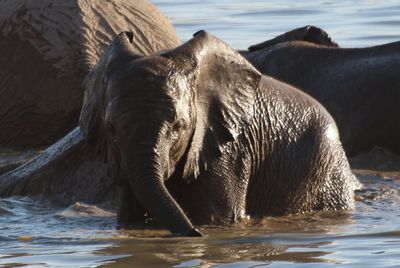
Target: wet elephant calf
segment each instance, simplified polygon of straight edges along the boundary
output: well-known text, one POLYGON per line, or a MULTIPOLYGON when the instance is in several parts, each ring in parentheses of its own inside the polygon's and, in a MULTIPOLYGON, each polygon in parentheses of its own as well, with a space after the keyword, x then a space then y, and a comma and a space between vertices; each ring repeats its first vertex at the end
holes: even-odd
POLYGON ((325 32, 315 27, 310 26, 297 29, 273 39, 250 47, 249 51, 241 53, 261 72, 288 83, 306 92, 322 103, 331 114, 337 123, 344 148, 349 156, 353 156, 364 151, 368 151, 377 146, 383 147, 395 153, 400 154, 400 121, 398 117, 400 113, 400 42, 396 42, 377 46, 362 48, 340 48, 333 42, 326 42, 329 38, 325 32), (306 38, 311 30, 313 38, 306 38))
MULTIPOLYGON (((336 210, 352 208, 354 204, 353 191, 360 185, 351 171, 339 139, 335 123, 321 105, 309 96, 288 85, 261 74, 242 57, 220 40, 202 30, 185 44, 167 52, 146 57, 131 48, 132 34, 123 32, 112 43, 104 74, 104 95, 100 105, 92 110, 102 110, 108 150, 108 162, 113 176, 125 190, 119 215, 121 220, 143 221, 144 211, 148 212, 174 233, 184 235, 199 235, 193 224, 224 224, 236 221, 245 216, 258 217, 325 209, 336 210)), ((91 114, 89 107, 82 119, 91 114)))
MULTIPOLYGON (((200 224, 227 224, 248 216, 256 218, 268 215, 278 215, 319 210, 345 210, 354 207, 354 190, 361 185, 352 173, 339 140, 335 123, 322 106, 312 98, 293 87, 261 74, 239 54, 217 38, 201 30, 185 44, 166 52, 145 56, 133 48, 134 33, 126 32, 120 34, 112 43, 108 52, 99 63, 87 82, 87 92, 80 119, 80 126, 33 161, 34 165, 22 168, 0 177, 0 196, 22 193, 29 194, 28 188, 43 191, 39 186, 50 170, 58 178, 68 172, 63 168, 54 168, 70 162, 71 157, 89 148, 92 153, 106 157, 109 173, 122 191, 118 218, 121 224, 134 223, 144 223, 150 216, 175 234, 191 236, 202 235, 194 226, 200 224), (35 172, 26 173, 36 167, 35 172)), ((93 166, 83 166, 80 172, 87 174, 79 183, 89 185, 91 190, 97 187, 104 190, 104 185, 90 182, 95 176, 93 166)), ((99 190, 100 197, 108 192, 99 190)))

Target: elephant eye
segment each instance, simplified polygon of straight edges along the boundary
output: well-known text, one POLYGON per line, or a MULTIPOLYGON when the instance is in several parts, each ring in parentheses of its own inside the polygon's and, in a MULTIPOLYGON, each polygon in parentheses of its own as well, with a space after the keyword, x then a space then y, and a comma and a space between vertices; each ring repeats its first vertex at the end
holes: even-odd
POLYGON ((106 126, 106 130, 111 136, 115 137, 113 136, 116 136, 116 130, 114 126, 109 122, 107 122, 105 128, 106 126))
POLYGON ((181 132, 185 130, 187 126, 187 125, 184 119, 180 118, 179 119, 175 121, 172 127, 172 134, 174 138, 177 138, 181 132))

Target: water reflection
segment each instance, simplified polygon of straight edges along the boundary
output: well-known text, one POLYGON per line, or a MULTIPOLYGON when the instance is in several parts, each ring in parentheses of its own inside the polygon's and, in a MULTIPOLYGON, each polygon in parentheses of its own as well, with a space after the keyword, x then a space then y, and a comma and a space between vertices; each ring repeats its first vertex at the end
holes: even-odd
MULTIPOLYGON (((186 238, 159 238, 157 233, 149 234, 147 238, 137 238, 136 233, 123 232, 123 236, 130 239, 120 242, 117 246, 110 249, 109 253, 114 254, 132 251, 133 255, 116 261, 111 267, 143 267, 147 266, 156 267, 172 266, 177 267, 226 267, 248 267, 256 267, 266 265, 280 266, 285 267, 290 264, 308 264, 322 263, 326 266, 358 262, 364 262, 364 257, 375 264, 379 256, 388 254, 389 258, 384 264, 393 265, 396 261, 393 257, 400 253, 400 231, 368 233, 357 231, 357 222, 351 214, 339 213, 316 213, 312 215, 290 217, 270 218, 258 223, 237 224, 228 228, 212 227, 206 227, 203 231, 208 234, 205 238, 190 239, 186 238)), ((385 266, 381 262, 379 267, 385 266)))
POLYGON ((358 175, 366 187, 358 193, 358 200, 356 210, 349 212, 319 212, 283 217, 268 217, 260 221, 248 221, 225 227, 203 226, 202 231, 208 235, 202 238, 174 238, 165 230, 150 229, 144 230, 117 230, 115 212, 80 203, 75 204, 68 208, 60 208, 48 203, 28 198, 10 198, 0 200, 0 266, 11 267, 22 265, 30 265, 56 267, 82 266, 89 267, 172 267, 257 267, 261 266, 284 267, 291 265, 308 267, 314 265, 333 266, 360 263, 377 263, 381 258, 385 257, 385 262, 379 261, 379 267, 391 266, 399 263, 396 257, 400 252, 400 231, 398 227, 399 212, 398 208, 400 180, 380 177, 361 169, 358 175))
MULTIPOLYGON (((149 266, 154 267, 173 265, 180 267, 189 267, 199 265, 207 267, 217 264, 243 262, 243 261, 269 263, 273 261, 284 260, 294 262, 320 262, 329 261, 319 257, 326 255, 326 253, 318 249, 318 243, 324 244, 330 242, 317 242, 313 245, 298 244, 290 246, 276 242, 272 242, 269 236, 262 238, 253 239, 250 237, 243 239, 242 237, 234 238, 221 237, 220 239, 210 236, 222 236, 221 232, 214 233, 210 232, 208 238, 196 239, 175 239, 169 238, 165 239, 151 239, 145 240, 132 238, 122 243, 117 247, 112 248, 112 252, 116 253, 121 252, 134 252, 132 256, 116 261, 136 267, 145 267, 149 266), (304 250, 295 250, 295 248, 301 248, 304 250)), ((240 232, 235 234, 240 235, 240 232)), ((231 234, 232 230, 228 232, 231 234)))
MULTIPOLYGON (((161 238, 157 237, 137 238, 136 233, 122 232, 120 236, 131 237, 125 241, 120 242, 118 246, 111 249, 110 253, 133 252, 133 255, 116 262, 137 267, 149 266, 154 267, 166 266, 172 264, 176 267, 191 267, 195 266, 208 267, 221 264, 235 263, 243 267, 270 264, 277 261, 284 261, 294 263, 341 263, 327 256, 333 252, 323 248, 333 244, 339 237, 332 235, 352 222, 351 217, 345 213, 331 213, 325 212, 301 216, 272 218, 267 218, 260 222, 251 222, 238 224, 224 228, 218 227, 203 227, 203 231, 208 235, 204 238, 197 239, 179 238, 161 238)), ((152 234, 157 236, 157 232, 152 234)))
POLYGON ((137 231, 131 232, 125 231, 118 234, 128 240, 120 242, 118 246, 113 248, 111 253, 124 252, 134 252, 132 256, 117 261, 137 267, 148 266, 159 266, 175 264, 179 267, 190 267, 198 265, 205 267, 225 263, 234 263, 239 262, 244 265, 243 261, 248 261, 249 266, 257 262, 257 265, 270 263, 276 261, 281 261, 305 263, 314 262, 338 262, 326 256, 332 252, 324 250, 320 247, 334 243, 329 236, 353 221, 347 213, 325 212, 299 216, 271 218, 267 218, 259 222, 240 223, 226 228, 207 226, 202 229, 208 236, 199 239, 177 238, 159 238, 165 233, 149 232, 147 238, 137 238, 137 231))
POLYGON ((335 267, 339 265, 351 267, 359 265, 361 267, 395 267, 400 264, 400 231, 397 224, 399 217, 399 197, 400 181, 387 175, 384 170, 390 170, 391 174, 399 174, 400 166, 396 156, 378 148, 370 153, 353 159, 352 163, 359 168, 356 173, 364 185, 364 189, 357 193, 357 202, 355 211, 347 212, 320 212, 294 216, 282 217, 269 217, 258 222, 250 221, 223 228, 208 226, 202 230, 208 236, 198 239, 176 238, 167 238, 165 233, 160 233, 147 231, 147 237, 138 238, 138 232, 120 232, 119 236, 127 238, 116 246, 109 250, 110 254, 114 254, 132 252, 131 256, 118 260, 110 266, 115 267, 143 266, 162 267, 166 266, 183 267, 284 267, 292 265, 297 267, 328 266, 335 267))

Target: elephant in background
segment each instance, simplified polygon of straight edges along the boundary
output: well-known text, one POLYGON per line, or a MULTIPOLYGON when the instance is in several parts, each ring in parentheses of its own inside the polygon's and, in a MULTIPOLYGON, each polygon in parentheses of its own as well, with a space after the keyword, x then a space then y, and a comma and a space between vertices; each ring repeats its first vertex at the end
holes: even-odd
POLYGON ((21 195, 40 196, 51 200, 60 205, 67 206, 78 201, 90 203, 113 203, 118 195, 115 184, 107 174, 107 166, 104 162, 106 152, 100 146, 86 137, 77 125, 85 91, 97 72, 95 66, 114 36, 123 29, 130 29, 136 36, 131 46, 145 55, 177 46, 180 42, 169 20, 156 8, 146 0, 130 1, 123 0, 101 1, 76 0, 66 1, 52 1, 44 0, 36 1, 6 0, 0 2, 0 91, 2 102, 0 109, 0 142, 1 154, 0 173, 9 172, 0 176, 0 196, 21 195), (72 131, 27 163, 36 153, 26 148, 41 147, 52 142, 73 127, 72 131), (15 149, 24 149, 24 154, 15 153, 15 149))
POLYGON ((138 0, 134 1, 120 0, 103 1, 99 0, 73 0, 63 1, 41 0, 34 1, 12 0, 2 0, 0 4, 0 142, 0 148, 22 150, 47 146, 58 140, 77 125, 83 101, 84 88, 82 83, 86 76, 93 68, 115 35, 124 30, 128 29, 134 33, 136 37, 133 43, 134 49, 146 55, 161 50, 176 47, 180 42, 169 20, 154 6, 148 0, 138 0))
POLYGON ((377 46, 362 48, 341 48, 327 45, 314 39, 310 42, 302 37, 299 41, 292 41, 296 38, 275 38, 260 45, 251 46, 247 52, 243 51, 242 54, 262 73, 268 75, 297 87, 317 99, 330 113, 337 123, 344 149, 348 156, 354 156, 362 152, 369 151, 377 146, 385 148, 400 155, 400 122, 397 117, 400 113, 400 78, 399 74, 400 66, 400 42, 396 42, 377 46), (276 39, 281 42, 272 41, 276 39))
MULTIPOLYGON (((282 34, 272 39, 250 46, 248 49, 249 52, 260 50, 277 45, 277 44, 285 42, 298 41, 303 41, 329 47, 339 47, 337 43, 333 41, 327 32, 318 27, 311 25, 306 25, 308 26, 301 27, 282 34)), ((241 52, 246 55, 246 51, 241 52)))

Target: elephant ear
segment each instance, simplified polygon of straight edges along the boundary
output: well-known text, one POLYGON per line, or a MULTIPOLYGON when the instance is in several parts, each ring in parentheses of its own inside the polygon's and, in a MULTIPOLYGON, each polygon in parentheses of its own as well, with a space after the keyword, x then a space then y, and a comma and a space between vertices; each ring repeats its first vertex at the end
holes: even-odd
POLYGON ((114 38, 106 53, 101 58, 93 70, 89 73, 84 82, 85 92, 84 100, 79 121, 81 129, 88 141, 97 144, 103 144, 105 133, 103 121, 104 117, 104 104, 106 97, 105 78, 113 71, 129 61, 142 57, 143 56, 135 52, 132 46, 133 37, 133 33, 129 32, 123 32, 114 38))
POLYGON ((330 47, 338 47, 338 44, 332 40, 328 33, 321 29, 315 26, 310 25, 299 28, 293 30, 280 35, 270 40, 265 41, 261 43, 250 46, 248 49, 251 52, 264 49, 276 45, 280 43, 292 41, 306 41, 314 44, 319 45, 330 47))
MULTIPOLYGON (((107 73, 111 72, 129 62, 138 59, 144 56, 135 51, 132 45, 133 40, 134 36, 132 32, 122 32, 113 40, 110 46, 107 54, 107 58, 106 67, 107 73)), ((108 75, 106 73, 106 78, 108 75)))
POLYGON ((237 141, 246 126, 254 116, 254 109, 255 97, 261 75, 249 62, 223 42, 205 31, 200 31, 189 41, 176 49, 168 52, 163 55, 172 59, 178 67, 183 66, 179 72, 184 73, 193 92, 196 115, 196 121, 192 140, 189 147, 183 174, 184 178, 190 180, 195 179, 211 165, 224 151, 227 144, 237 141))

